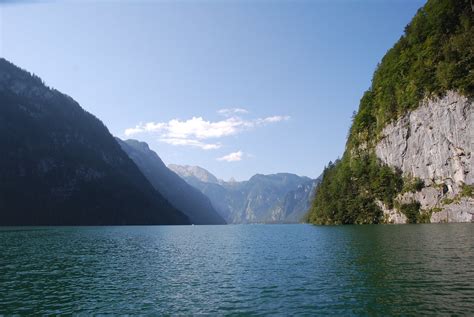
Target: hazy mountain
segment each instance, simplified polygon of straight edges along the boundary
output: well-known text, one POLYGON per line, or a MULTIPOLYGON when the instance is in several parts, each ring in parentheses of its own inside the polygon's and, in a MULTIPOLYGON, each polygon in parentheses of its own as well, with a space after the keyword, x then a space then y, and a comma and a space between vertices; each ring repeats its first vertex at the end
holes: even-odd
POLYGON ((185 224, 189 223, 188 218, 168 203, 153 187, 119 145, 100 120, 84 110, 72 98, 44 85, 41 79, 17 67, 4 59, 0 59, 0 147, 2 151, 0 157, 0 225, 70 225, 185 224))
MULTIPOLYGON (((150 149, 147 143, 134 140, 128 140, 124 141, 117 139, 122 148, 136 164, 154 187, 158 191, 174 206, 187 215, 193 224, 225 224, 224 220, 214 208, 208 198, 198 190, 190 185, 174 172, 167 168, 158 155, 150 149)), ((208 175, 197 169, 193 171, 203 179, 213 180, 210 174, 208 175)))
POLYGON ((308 210, 316 185, 320 181, 287 173, 282 173, 270 175, 255 175, 247 181, 239 182, 226 182, 219 180, 209 172, 202 168, 186 166, 170 165, 169 167, 181 176, 191 185, 197 188, 210 199, 213 205, 228 223, 274 223, 299 222, 308 210), (198 174, 192 173, 199 170, 198 174))
POLYGON ((194 178, 199 181, 209 183, 219 183, 220 181, 212 174, 206 170, 198 166, 196 166, 169 164, 168 168, 184 178, 194 178))

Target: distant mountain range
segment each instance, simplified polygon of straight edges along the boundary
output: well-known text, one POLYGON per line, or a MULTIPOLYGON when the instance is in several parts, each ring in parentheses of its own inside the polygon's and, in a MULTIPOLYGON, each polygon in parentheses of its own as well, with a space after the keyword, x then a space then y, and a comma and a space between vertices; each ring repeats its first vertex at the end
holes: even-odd
POLYGON ((189 224, 189 218, 174 207, 159 193, 153 187, 123 150, 101 121, 81 108, 72 98, 44 85, 41 79, 19 68, 2 58, 0 62, 0 162, 0 225, 110 225, 153 224, 189 224))
MULTIPOLYGON (((117 139, 122 148, 135 163, 157 191, 161 193, 171 204, 187 215, 193 224, 225 224, 224 219, 217 212, 212 205, 209 199, 197 189, 187 183, 174 172, 167 168, 158 155, 150 149, 147 143, 134 140, 128 140, 124 141, 117 139)), ((203 174, 196 172, 203 179, 209 179, 203 174)))
POLYGON ((197 188, 210 199, 213 205, 228 223, 293 223, 300 222, 309 208, 319 179, 316 180, 287 173, 268 175, 256 174, 247 181, 238 182, 234 181, 227 182, 220 180, 208 171, 198 166, 183 166, 171 164, 167 166, 179 175, 191 185, 197 188))

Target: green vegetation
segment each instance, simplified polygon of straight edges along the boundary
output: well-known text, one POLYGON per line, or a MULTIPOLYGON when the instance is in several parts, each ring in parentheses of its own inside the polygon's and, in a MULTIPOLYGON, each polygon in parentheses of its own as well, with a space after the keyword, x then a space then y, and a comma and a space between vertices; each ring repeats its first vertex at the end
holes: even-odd
POLYGON ((394 199, 397 194, 402 188, 403 184, 403 180, 400 172, 394 170, 387 166, 379 164, 374 154, 369 155, 352 160, 347 155, 341 160, 334 164, 330 164, 325 170, 323 176, 323 181, 317 190, 312 210, 308 215, 308 221, 312 223, 323 224, 377 223, 382 222, 382 212, 374 201, 379 200, 384 203, 391 209, 394 205, 394 199))
POLYGON ((471 185, 463 184, 461 188, 461 194, 460 192, 461 197, 469 197, 474 198, 474 185, 471 185))
POLYGON ((400 208, 400 210, 407 218, 407 223, 417 223, 420 215, 420 203, 418 202, 414 202, 412 203, 406 204, 402 204, 400 208))
POLYGON ((424 97, 441 95, 448 90, 456 90, 468 96, 474 95, 474 38, 474 17, 469 0, 430 0, 424 7, 420 9, 409 25, 405 28, 405 34, 383 58, 374 74, 371 88, 366 92, 361 100, 360 106, 352 127, 350 141, 356 143, 371 138, 382 130, 388 123, 409 111, 416 108, 424 97))
POLYGON ((455 204, 459 203, 463 197, 467 197, 474 198, 474 185, 461 184, 461 191, 455 196, 451 198, 446 198, 441 201, 442 205, 446 205, 455 204))
POLYGON ((454 203, 455 201, 455 199, 453 198, 446 198, 444 199, 443 199, 441 203, 444 205, 448 205, 454 203))
MULTIPOLYGON (((455 90, 467 96, 474 96, 474 17, 469 0, 429 0, 427 4, 419 10, 409 25, 405 28, 405 33, 395 45, 384 57, 375 72, 371 87, 364 94, 360 102, 359 111, 354 116, 343 158, 335 164, 331 164, 325 169, 322 182, 318 188, 312 207, 306 219, 311 223, 324 224, 378 223, 383 221, 382 212, 375 201, 380 200, 389 208, 396 207, 406 214, 411 222, 427 221, 420 214, 419 205, 411 204, 398 206, 394 199, 399 193, 408 191, 415 192, 421 190, 424 185, 420 180, 403 179, 401 173, 381 164, 374 155, 374 146, 379 139, 382 129, 389 123, 407 112, 419 106, 423 98, 439 96, 449 90, 455 90)), ((472 195, 472 189, 466 189, 466 194, 472 195)))
POLYGON ((421 191, 425 186, 424 181, 419 178, 415 177, 414 178, 404 177, 404 184, 402 189, 402 193, 411 192, 413 193, 421 191))
POLYGON ((438 212, 441 212, 443 209, 440 207, 433 207, 427 211, 430 213, 430 214, 438 212))
POLYGON ((417 223, 429 223, 431 222, 431 218, 432 212, 431 210, 426 211, 420 210, 420 211, 417 217, 417 223))

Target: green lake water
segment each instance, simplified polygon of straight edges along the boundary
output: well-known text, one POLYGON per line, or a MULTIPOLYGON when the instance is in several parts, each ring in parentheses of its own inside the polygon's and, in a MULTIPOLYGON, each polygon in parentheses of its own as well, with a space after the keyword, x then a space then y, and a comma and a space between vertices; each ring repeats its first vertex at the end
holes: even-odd
POLYGON ((270 315, 474 315, 474 224, 434 224, 430 225, 379 225, 323 227, 307 225, 240 225, 218 226, 84 227, 62 227, 0 228, 0 314, 56 314, 60 313, 105 314, 169 314, 191 315, 200 314, 223 315, 227 314, 270 315))

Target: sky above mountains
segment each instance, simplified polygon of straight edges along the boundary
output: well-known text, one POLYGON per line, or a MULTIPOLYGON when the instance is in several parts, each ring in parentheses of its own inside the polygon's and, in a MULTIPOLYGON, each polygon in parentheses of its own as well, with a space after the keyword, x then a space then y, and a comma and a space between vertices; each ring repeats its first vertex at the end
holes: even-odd
POLYGON ((12 62, 38 75, 49 85, 69 95, 104 122, 112 133, 121 138, 133 138, 145 141, 159 154, 166 164, 172 163, 202 166, 220 178, 243 180, 257 173, 289 172, 316 178, 328 162, 342 155, 353 111, 357 109, 362 94, 369 87, 373 71, 384 54, 402 34, 405 26, 424 2, 416 0, 371 1, 320 1, 125 1, 9 2, 0 6, 0 54, 12 62))

